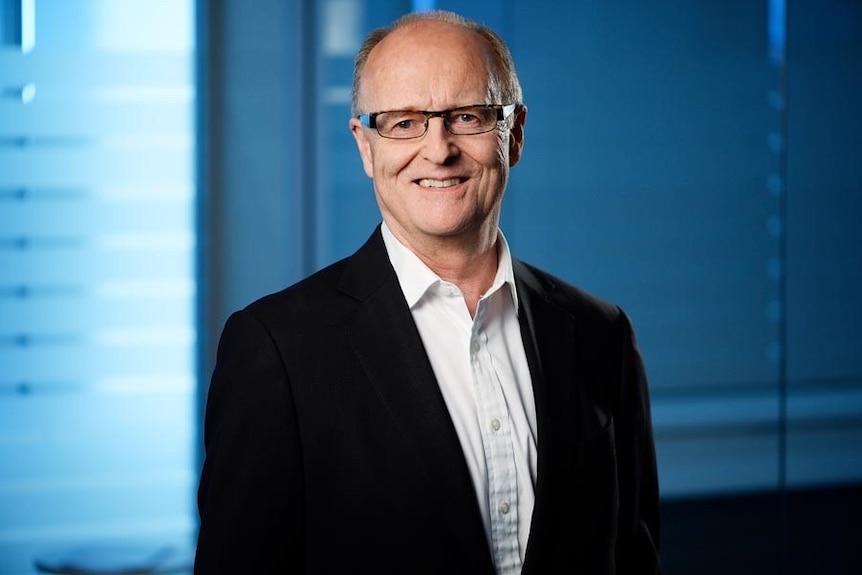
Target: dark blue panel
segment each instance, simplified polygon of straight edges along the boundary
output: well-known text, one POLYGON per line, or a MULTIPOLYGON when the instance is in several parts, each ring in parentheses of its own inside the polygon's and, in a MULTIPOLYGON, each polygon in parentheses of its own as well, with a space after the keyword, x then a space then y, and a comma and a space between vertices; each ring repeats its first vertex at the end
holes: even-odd
POLYGON ((862 380, 862 207, 862 29, 862 5, 851 1, 831 0, 827 2, 794 2, 789 13, 787 185, 787 272, 788 374, 792 381, 826 378, 853 378, 862 380))
POLYGON ((638 326, 655 388, 775 381, 778 368, 767 352, 777 341, 778 327, 768 313, 779 297, 778 283, 768 275, 768 263, 778 254, 778 242, 768 232, 768 220, 777 214, 777 201, 765 190, 771 153, 767 145, 771 119, 768 98, 772 80, 766 50, 766 4, 740 1, 716 3, 517 3, 514 46, 529 109, 524 159, 514 172, 504 220, 517 253, 586 288, 625 306, 638 326))

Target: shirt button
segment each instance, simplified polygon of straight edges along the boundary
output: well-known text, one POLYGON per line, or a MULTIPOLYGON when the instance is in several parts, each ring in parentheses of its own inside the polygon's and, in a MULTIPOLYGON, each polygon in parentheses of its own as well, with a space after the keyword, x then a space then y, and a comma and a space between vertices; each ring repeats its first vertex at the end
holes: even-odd
POLYGON ((480 348, 480 345, 478 340, 474 339, 472 342, 472 349, 474 352, 478 352, 480 348))
POLYGON ((505 514, 504 515, 509 513, 510 509, 510 503, 507 501, 503 501, 499 504, 498 508, 500 512, 500 513, 505 514))
POLYGON ((495 432, 498 431, 501 427, 501 423, 498 418, 494 418, 490 421, 490 425, 491 429, 495 432))

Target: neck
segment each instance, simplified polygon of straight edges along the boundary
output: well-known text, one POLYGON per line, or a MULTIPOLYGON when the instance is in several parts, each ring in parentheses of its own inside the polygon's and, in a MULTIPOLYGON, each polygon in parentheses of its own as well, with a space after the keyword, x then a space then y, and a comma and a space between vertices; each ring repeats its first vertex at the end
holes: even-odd
POLYGON ((419 244, 399 235, 398 231, 389 227, 395 237, 418 257, 440 278, 457 286, 463 294, 470 315, 474 318, 479 299, 490 289, 496 275, 498 266, 498 231, 495 224, 492 229, 469 240, 457 237, 438 237, 419 244))

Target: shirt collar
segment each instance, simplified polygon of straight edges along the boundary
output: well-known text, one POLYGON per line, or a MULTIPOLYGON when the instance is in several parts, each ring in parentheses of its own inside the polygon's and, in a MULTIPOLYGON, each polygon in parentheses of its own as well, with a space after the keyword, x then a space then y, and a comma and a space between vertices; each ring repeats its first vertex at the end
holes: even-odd
MULTIPOLYGON (((398 240, 384 221, 381 226, 382 237, 391 263, 395 271, 408 305, 412 309, 424 295, 430 287, 443 280, 422 262, 420 258, 398 240)), ((493 283, 486 295, 495 292, 504 285, 508 285, 510 290, 515 311, 519 310, 519 303, 515 283, 511 255, 508 244, 502 232, 498 228, 498 267, 493 283)))

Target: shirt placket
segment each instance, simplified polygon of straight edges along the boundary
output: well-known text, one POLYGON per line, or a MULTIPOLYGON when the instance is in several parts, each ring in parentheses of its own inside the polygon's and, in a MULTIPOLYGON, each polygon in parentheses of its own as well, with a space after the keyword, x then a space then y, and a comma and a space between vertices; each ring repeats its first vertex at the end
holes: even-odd
POLYGON ((492 546, 498 573, 518 573, 521 565, 518 543, 518 505, 517 484, 511 423, 505 397, 488 348, 488 337, 485 328, 485 319, 489 302, 483 299, 479 303, 471 334, 470 344, 471 364, 475 386, 477 407, 488 476, 488 491, 492 546))

